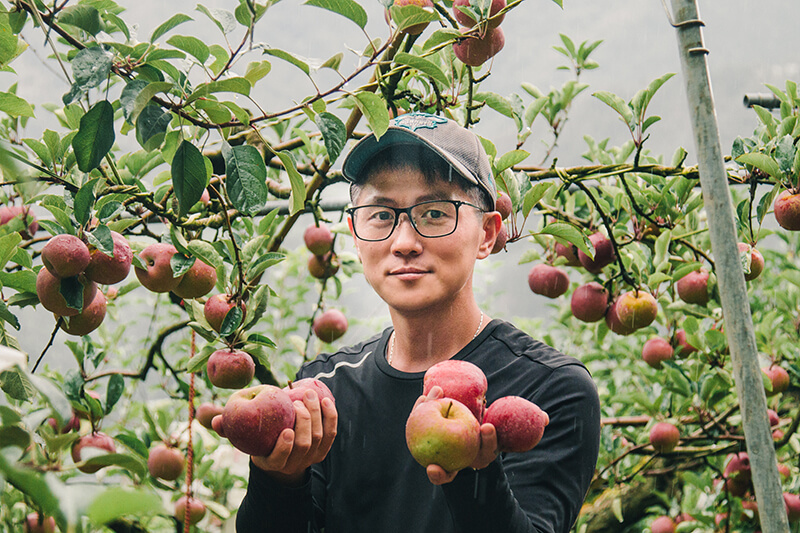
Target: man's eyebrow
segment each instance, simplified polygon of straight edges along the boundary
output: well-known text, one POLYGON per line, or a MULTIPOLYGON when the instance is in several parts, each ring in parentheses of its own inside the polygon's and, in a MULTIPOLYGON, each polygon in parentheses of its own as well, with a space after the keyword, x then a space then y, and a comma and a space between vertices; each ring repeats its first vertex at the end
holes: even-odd
MULTIPOLYGON (((434 192, 417 197, 414 201, 414 204, 427 201, 436 200, 448 200, 453 199, 446 192, 434 192)), ((382 205, 396 205, 397 203, 395 199, 383 196, 376 196, 368 199, 369 204, 373 205, 377 204, 382 205)))

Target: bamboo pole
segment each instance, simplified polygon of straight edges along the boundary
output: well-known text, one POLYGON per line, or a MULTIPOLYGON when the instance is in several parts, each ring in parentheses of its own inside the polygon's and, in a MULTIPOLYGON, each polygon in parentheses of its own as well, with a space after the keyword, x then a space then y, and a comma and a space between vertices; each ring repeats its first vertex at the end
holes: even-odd
POLYGON ((781 489, 773 440, 768 421, 766 398, 757 352, 748 296, 738 250, 733 205, 727 182, 706 57, 701 28, 703 24, 700 18, 696 0, 672 0, 674 18, 672 24, 676 29, 698 159, 701 185, 708 218, 709 232, 725 322, 725 330, 729 343, 737 393, 741 408, 742 420, 763 533, 789 533, 789 526, 781 489))

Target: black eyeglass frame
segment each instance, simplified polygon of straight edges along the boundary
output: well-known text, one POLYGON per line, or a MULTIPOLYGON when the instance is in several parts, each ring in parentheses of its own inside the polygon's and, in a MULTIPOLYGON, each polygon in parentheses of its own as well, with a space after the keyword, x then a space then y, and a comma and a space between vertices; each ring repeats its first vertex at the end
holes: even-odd
POLYGON ((465 201, 445 199, 424 201, 404 208, 399 208, 378 204, 371 204, 346 208, 345 212, 349 214, 353 220, 353 231, 357 239, 367 242, 380 242, 388 239, 392 235, 398 224, 400 219, 400 214, 405 213, 411 225, 420 236, 426 238, 438 238, 447 236, 453 234, 456 230, 458 226, 459 208, 463 205, 475 208, 484 214, 486 212, 483 208, 465 201), (455 206, 455 222, 452 230, 447 233, 441 235, 431 236, 424 235, 417 227, 411 215, 411 210, 419 206, 433 203, 448 203, 455 206), (366 239, 359 236, 356 227, 356 218, 355 214, 359 209, 367 207, 380 207, 385 208, 394 212, 395 216, 393 225, 386 237, 379 239, 366 239))

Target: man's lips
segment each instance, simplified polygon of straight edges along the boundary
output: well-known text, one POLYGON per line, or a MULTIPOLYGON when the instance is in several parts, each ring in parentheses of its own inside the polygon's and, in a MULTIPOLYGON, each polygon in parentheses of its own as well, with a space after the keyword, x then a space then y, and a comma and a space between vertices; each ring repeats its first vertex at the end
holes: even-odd
POLYGON ((390 271, 388 275, 402 279, 415 279, 425 274, 429 273, 429 271, 423 269, 412 267, 400 267, 402 268, 397 268, 390 271))

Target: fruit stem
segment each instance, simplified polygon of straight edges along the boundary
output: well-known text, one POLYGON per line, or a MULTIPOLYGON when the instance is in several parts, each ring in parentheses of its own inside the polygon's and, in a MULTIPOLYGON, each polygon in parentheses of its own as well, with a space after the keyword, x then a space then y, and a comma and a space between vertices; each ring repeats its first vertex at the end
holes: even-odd
POLYGON ((449 414, 453 404, 452 400, 451 402, 448 403, 446 410, 444 414, 444 417, 447 418, 449 417, 449 414))

